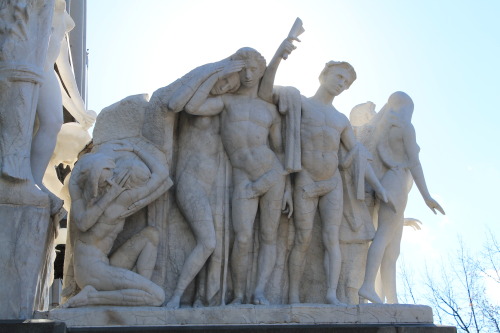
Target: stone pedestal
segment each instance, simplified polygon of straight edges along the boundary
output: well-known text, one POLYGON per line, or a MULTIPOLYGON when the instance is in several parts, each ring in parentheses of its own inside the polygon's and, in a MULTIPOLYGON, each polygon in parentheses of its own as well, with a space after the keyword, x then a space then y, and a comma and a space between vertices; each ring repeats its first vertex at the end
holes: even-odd
POLYGON ((35 318, 52 320, 65 322, 68 327, 129 326, 174 326, 255 325, 265 325, 276 324, 283 325, 305 324, 309 325, 328 324, 427 324, 433 324, 432 308, 422 305, 380 305, 370 304, 355 306, 334 306, 322 304, 301 304, 299 305, 283 305, 261 306, 248 305, 198 308, 184 308, 172 310, 161 307, 107 307, 103 306, 68 309, 54 309, 50 311, 36 313, 35 318))
POLYGON ((50 277, 51 257, 51 251, 46 251, 53 246, 54 232, 50 222, 49 208, 17 205, 0 204, 0 223, 3 229, 0 233, 0 280, 2 284, 0 291, 0 319, 24 319, 31 318, 35 309, 43 308, 44 293, 48 291, 47 283, 50 277))

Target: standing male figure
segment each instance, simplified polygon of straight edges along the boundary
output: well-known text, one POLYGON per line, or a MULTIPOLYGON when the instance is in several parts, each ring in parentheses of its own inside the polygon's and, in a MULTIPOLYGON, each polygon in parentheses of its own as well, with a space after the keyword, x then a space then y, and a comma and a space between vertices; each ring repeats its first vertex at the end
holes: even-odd
MULTIPOLYGON (((328 288, 326 298, 327 303, 341 305, 336 296, 336 291, 341 267, 341 257, 339 241, 339 230, 342 218, 343 208, 343 193, 341 176, 338 170, 339 163, 338 153, 342 143, 349 152, 353 149, 358 149, 356 140, 351 126, 347 117, 335 109, 332 104, 334 98, 349 87, 356 78, 356 74, 352 66, 346 62, 339 62, 329 61, 319 76, 320 86, 315 95, 309 98, 302 97, 301 143, 302 157, 302 170, 295 175, 295 180, 293 196, 294 208, 294 220, 296 231, 295 241, 290 255, 289 270, 290 279, 289 296, 289 303, 300 303, 299 292, 300 283, 305 264, 305 257, 311 241, 314 216, 318 207, 322 223, 322 232, 325 249, 325 257, 324 262, 328 288)), ((367 179, 377 191, 377 195, 383 200, 387 201, 385 192, 371 169, 367 169, 367 179)))
POLYGON ((263 80, 274 79, 274 73, 281 58, 292 51, 294 47, 290 40, 285 40, 281 45, 271 63, 275 65, 267 71, 265 59, 256 50, 247 47, 239 50, 232 56, 230 60, 244 60, 245 66, 239 73, 241 85, 237 93, 211 97, 194 110, 187 107, 186 112, 197 115, 215 115, 221 113, 221 139, 232 166, 233 187, 232 206, 232 221, 235 233, 235 239, 232 251, 231 262, 234 293, 232 304, 243 304, 249 262, 249 253, 253 240, 253 227, 258 208, 260 208, 260 247, 258 257, 257 282, 253 297, 254 304, 270 304, 264 295, 265 288, 275 264, 277 234, 281 211, 285 203, 291 206, 291 201, 283 198, 291 199, 290 192, 284 195, 285 185, 285 172, 278 156, 283 152, 281 133, 281 119, 276 107, 258 96, 260 83, 266 70, 266 75, 263 80))

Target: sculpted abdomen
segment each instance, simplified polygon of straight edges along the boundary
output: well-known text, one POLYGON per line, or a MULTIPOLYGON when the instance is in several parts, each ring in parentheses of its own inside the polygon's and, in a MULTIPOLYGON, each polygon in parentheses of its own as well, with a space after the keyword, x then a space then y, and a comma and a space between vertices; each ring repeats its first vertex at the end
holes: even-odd
POLYGON ((302 150, 302 165, 305 170, 312 176, 313 180, 317 181, 321 180, 325 180, 329 179, 333 177, 338 167, 338 157, 336 152, 327 152, 310 150, 306 151, 302 150))
POLYGON ((255 148, 249 149, 240 149, 235 151, 231 154, 229 154, 229 158, 231 163, 234 168, 238 168, 245 171, 251 180, 255 180, 268 171, 272 169, 276 162, 277 158, 273 151, 272 151, 266 146, 260 146, 255 148))

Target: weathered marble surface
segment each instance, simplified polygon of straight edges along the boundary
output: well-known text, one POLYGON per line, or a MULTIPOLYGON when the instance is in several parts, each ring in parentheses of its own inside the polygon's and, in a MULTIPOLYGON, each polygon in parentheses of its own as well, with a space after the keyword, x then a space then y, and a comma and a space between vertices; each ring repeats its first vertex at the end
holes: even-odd
POLYGON ((50 214, 47 201, 47 207, 20 206, 4 204, 0 204, 0 213, 2 228, 0 235, 0 279, 2 283, 0 289, 0 319, 22 319, 31 318, 34 311, 38 309, 47 309, 48 295, 48 289, 51 284, 53 276, 52 265, 55 255, 53 248, 55 236, 55 231, 50 222, 50 214))
POLYGON ((265 306, 245 305, 222 307, 189 308, 171 309, 148 307, 100 307, 69 309, 55 309, 48 312, 37 312, 35 318, 63 321, 70 327, 87 326, 125 325, 129 326, 180 325, 252 324, 322 324, 327 323, 352 324, 361 323, 365 324, 396 323, 421 324, 433 322, 432 311, 430 307, 422 305, 387 305, 367 304, 355 306, 336 306, 321 304, 298 304, 296 305, 275 305, 265 306))
POLYGON ((27 5, 25 1, 1 1, 0 18, 2 24, 0 31, 0 222, 2 228, 0 235, 0 280, 2 284, 0 290, 0 318, 19 319, 30 318, 34 310, 45 308, 44 296, 47 292, 51 282, 51 262, 53 258, 51 247, 55 232, 50 216, 48 196, 37 187, 31 171, 30 152, 34 127, 36 106, 43 77, 43 69, 46 59, 55 1, 39 1, 33 0, 27 5))
MULTIPOLYGON (((356 80, 356 72, 347 62, 329 61, 319 76, 320 86, 314 96, 306 98, 294 87, 274 87, 274 80, 279 64, 295 50, 294 42, 304 30, 298 18, 288 36, 268 64, 257 50, 245 46, 224 60, 197 67, 176 81, 148 95, 129 96, 101 111, 94 127, 92 150, 80 156, 65 187, 52 177, 54 192, 70 198, 66 203, 70 213, 65 265, 62 309, 38 313, 39 317, 67 321, 70 326, 114 325, 142 325, 316 323, 432 323, 432 311, 427 306, 401 306, 366 304, 345 307, 344 303, 358 304, 360 295, 374 303, 397 303, 394 278, 405 205, 412 176, 430 209, 443 210, 429 195, 419 162, 414 130, 410 122, 413 103, 404 92, 393 93, 385 107, 376 115, 373 103, 356 106, 351 123, 331 103, 356 80), (383 291, 377 295, 373 284, 381 266, 383 291)), ((50 278, 51 243, 56 229, 41 220, 57 212, 59 202, 41 192, 40 172, 13 168, 27 158, 17 152, 28 147, 24 143, 12 154, 2 145, 2 183, 11 186, 0 189, 0 218, 15 221, 12 231, 43 230, 28 249, 38 254, 25 263, 15 248, 27 239, 4 233, 6 257, 2 256, 11 278, 20 271, 30 271, 22 278, 31 279, 25 294, 15 288, 2 293, 16 292, 23 304, 9 303, 8 317, 29 317, 31 309, 43 306, 47 282, 50 278), (20 221, 27 217, 33 225, 20 221), (36 207, 15 206, 22 203, 36 207)), ((52 37, 44 70, 39 73, 47 83, 38 100, 41 136, 46 132, 42 117, 64 105, 80 123, 76 131, 81 135, 92 124, 94 113, 86 111, 81 98, 71 99, 69 90, 62 94, 51 67, 55 63, 61 70, 60 80, 71 89, 74 83, 67 71, 66 47, 62 36, 71 26, 60 0, 56 0, 52 37)), ((31 119, 13 118, 18 126, 31 126, 40 79, 32 68, 28 78, 2 76, 1 96, 5 97, 13 89, 26 95, 16 107, 30 110, 31 119), (10 86, 11 80, 26 86, 10 86)), ((71 166, 88 138, 84 134, 73 141, 74 147, 59 147, 49 162, 51 166, 62 162, 71 166)), ((38 159, 35 151, 30 165, 45 171, 47 153, 55 143, 54 131, 50 131, 50 143, 38 159)), ((3 72, 19 74, 15 67, 3 72)), ((418 226, 413 219, 408 224, 418 226)))

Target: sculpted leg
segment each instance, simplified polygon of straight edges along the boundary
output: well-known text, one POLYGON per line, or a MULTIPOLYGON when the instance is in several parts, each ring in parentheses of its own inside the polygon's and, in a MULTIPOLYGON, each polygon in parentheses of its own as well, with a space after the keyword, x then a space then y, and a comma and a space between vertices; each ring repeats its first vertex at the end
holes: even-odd
POLYGON ((36 184, 42 186, 42 179, 55 147, 58 133, 63 123, 62 99, 59 84, 53 71, 45 77, 46 81, 41 85, 39 98, 37 108, 37 114, 39 121, 39 127, 37 133, 33 138, 31 152, 31 166, 34 179, 36 184))
POLYGON ((340 184, 332 191, 320 199, 319 204, 319 209, 323 226, 323 241, 325 248, 325 268, 327 279, 327 286, 328 288, 326 298, 327 303, 337 305, 344 305, 337 298, 336 294, 341 268, 341 257, 339 235, 340 227, 342 216, 343 199, 342 188, 340 184))
MULTIPOLYGON (((376 275, 388 250, 389 245, 397 238, 400 240, 403 226, 403 216, 406 205, 408 192, 408 179, 404 170, 388 170, 380 182, 388 192, 393 202, 396 209, 396 214, 381 201, 378 216, 378 227, 373 241, 368 251, 367 262, 365 277, 363 284, 359 291, 360 296, 375 303, 383 303, 383 299, 375 292, 375 283, 376 275)), ((385 290, 384 277, 388 275, 381 271, 382 285, 385 290)), ((394 262, 394 280, 395 278, 395 260, 394 262)), ((394 301, 395 289, 394 293, 391 297, 394 301)), ((385 267, 389 267, 393 265, 386 264, 385 267)), ((384 290, 384 294, 388 291, 384 290)))
POLYGON ((400 244, 402 236, 404 222, 402 220, 396 222, 395 225, 397 224, 397 229, 391 241, 387 247, 381 263, 380 271, 382 283, 382 287, 383 293, 386 299, 386 303, 397 304, 398 302, 396 286, 396 265, 400 252, 400 244))
POLYGON ((387 217, 387 215, 393 211, 382 202, 379 211, 379 215, 378 228, 376 232, 375 237, 368 251, 366 268, 364 281, 359 291, 360 296, 374 303, 383 303, 383 301, 375 291, 375 280, 384 254, 389 243, 393 237, 395 232, 395 227, 390 219, 381 217, 387 217))
POLYGON ((110 258, 110 264, 113 266, 123 268, 129 270, 136 268, 137 273, 146 278, 150 279, 152 275, 156 261, 157 255, 157 247, 159 243, 159 233, 157 229, 153 227, 146 227, 139 233, 135 235, 125 242, 120 248, 116 250, 110 258))
POLYGON ((163 289, 149 280, 140 275, 129 270, 109 265, 99 253, 96 248, 77 242, 75 249, 75 278, 78 285, 82 288, 81 292, 66 302, 62 307, 75 307, 89 305, 112 305, 141 306, 145 305, 154 306, 159 306, 164 302, 165 296, 163 289))
POLYGON ((234 193, 232 203, 232 220, 235 234, 235 238, 231 256, 232 275, 234 292, 234 298, 231 304, 239 304, 243 303, 247 275, 247 271, 249 263, 249 252, 253 239, 253 226, 258 206, 258 199, 242 199, 237 196, 237 193, 234 193))
POLYGON ((202 268, 208 258, 214 251, 216 244, 216 238, 210 204, 206 193, 199 182, 193 181, 188 181, 181 176, 177 191, 177 197, 179 206, 186 219, 190 225, 196 241, 196 245, 184 263, 183 267, 173 294, 166 306, 170 308, 178 308, 181 297, 187 287, 202 268))
POLYGON ((290 283, 289 288, 289 304, 300 303, 299 291, 300 283, 304 271, 306 254, 310 245, 314 218, 318 202, 318 198, 302 198, 302 189, 294 190, 294 213, 295 235, 294 244, 290 253, 289 266, 289 279, 290 283))
POLYGON ((31 149, 31 168, 34 180, 41 190, 49 195, 51 207, 51 215, 56 214, 62 208, 63 202, 43 185, 43 177, 55 148, 57 139, 57 135, 61 128, 63 121, 62 99, 59 84, 53 70, 45 76, 45 82, 41 85, 37 108, 37 114, 39 125, 38 130, 33 137, 31 149))
POLYGON ((254 304, 268 305, 269 303, 264 294, 265 288, 274 268, 276 259, 276 250, 277 234, 281 213, 281 207, 285 183, 284 177, 281 177, 280 181, 271 188, 265 195, 261 197, 259 208, 260 208, 260 247, 258 257, 257 284, 254 293, 254 304))

